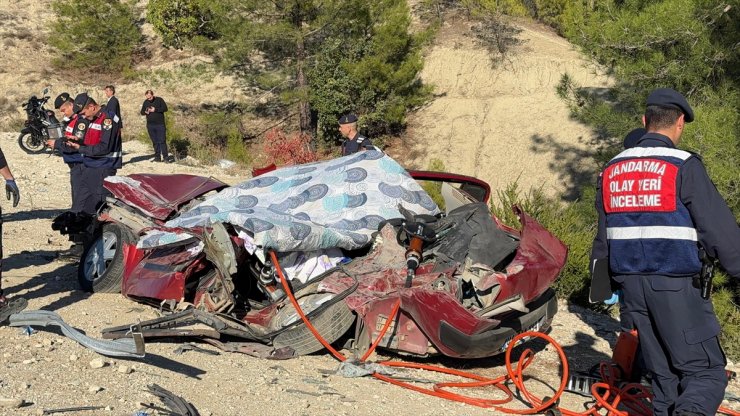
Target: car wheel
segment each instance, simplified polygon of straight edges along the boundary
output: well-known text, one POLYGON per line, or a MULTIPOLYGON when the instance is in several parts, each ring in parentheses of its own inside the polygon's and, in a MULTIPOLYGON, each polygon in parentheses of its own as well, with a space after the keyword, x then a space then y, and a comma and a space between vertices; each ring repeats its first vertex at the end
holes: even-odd
MULTIPOLYGON (((346 333, 355 321, 355 315, 343 300, 339 301, 329 306, 321 313, 314 317, 309 318, 312 325, 330 345, 346 333)), ((282 332, 273 339, 273 345, 277 348, 286 347, 290 347, 294 350, 296 355, 304 355, 316 352, 324 348, 311 331, 303 322, 299 325, 286 331, 282 332)), ((284 308, 290 308, 299 321, 300 320, 292 305, 288 304, 284 308)), ((308 295, 311 296, 322 296, 320 295, 308 295)))
POLYGON ((36 137, 30 132, 20 133, 18 140, 19 145, 23 150, 29 154, 37 154, 42 153, 46 150, 45 143, 43 137, 36 137))
POLYGON ((105 223, 96 233, 92 241, 83 252, 78 269, 78 280, 82 289, 89 292, 106 293, 120 293, 123 274, 123 243, 132 243, 134 239, 129 229, 118 224, 112 223, 105 223))

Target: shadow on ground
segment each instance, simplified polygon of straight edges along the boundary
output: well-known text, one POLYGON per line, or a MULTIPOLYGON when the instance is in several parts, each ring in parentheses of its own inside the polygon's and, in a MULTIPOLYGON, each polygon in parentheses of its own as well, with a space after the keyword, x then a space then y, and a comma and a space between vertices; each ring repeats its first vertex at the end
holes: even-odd
MULTIPOLYGON (((61 298, 44 305, 40 309, 55 311, 88 298, 91 294, 81 291, 77 283, 77 263, 65 263, 57 262, 52 270, 46 271, 38 275, 29 277, 19 284, 11 285, 4 285, 5 292, 14 296, 21 296, 30 300, 65 293, 61 298)), ((11 256, 9 269, 14 268, 21 269, 28 266, 34 266, 26 260, 20 260, 17 256, 24 256, 26 252, 11 256)), ((47 261, 36 265, 48 263, 47 261)))
MULTIPOLYGON (((585 186, 594 184, 601 166, 597 161, 601 159, 605 149, 605 143, 598 144, 597 139, 589 140, 585 148, 559 142, 550 135, 544 136, 534 134, 531 138, 532 143, 530 150, 535 153, 547 153, 555 155, 549 163, 549 169, 558 176, 558 181, 566 186, 561 197, 567 201, 572 201, 580 197, 581 189, 585 186)), ((586 139, 580 138, 582 144, 586 139)))
POLYGON ((52 219, 60 214, 66 210, 60 209, 35 209, 37 210, 24 211, 10 212, 12 213, 3 212, 2 217, 3 223, 7 223, 11 222, 39 219, 52 219))

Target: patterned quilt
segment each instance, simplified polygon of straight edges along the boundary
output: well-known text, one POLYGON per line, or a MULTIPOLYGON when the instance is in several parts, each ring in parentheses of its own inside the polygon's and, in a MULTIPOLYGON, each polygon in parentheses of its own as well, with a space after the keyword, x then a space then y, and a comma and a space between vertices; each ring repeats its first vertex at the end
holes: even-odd
MULTIPOLYGON (((382 221, 401 217, 399 205, 415 214, 437 214, 439 209, 429 196, 399 164, 381 151, 370 150, 331 160, 282 168, 225 189, 167 223, 167 227, 192 228, 218 222, 228 223, 251 234, 256 245, 263 250, 271 249, 279 252, 319 250, 331 248, 356 249, 371 243, 371 235, 382 221)), ((140 238, 138 246, 142 248, 156 247, 191 238, 187 233, 157 230, 149 232, 140 238)))

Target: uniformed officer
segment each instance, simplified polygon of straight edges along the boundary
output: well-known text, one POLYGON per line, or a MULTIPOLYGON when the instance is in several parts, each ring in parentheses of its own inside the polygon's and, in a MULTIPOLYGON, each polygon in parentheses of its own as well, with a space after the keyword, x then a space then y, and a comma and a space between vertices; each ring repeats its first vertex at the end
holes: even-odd
MULTIPOLYGON (((3 153, 0 148, 0 174, 5 180, 6 195, 9 201, 12 197, 13 208, 18 205, 20 198, 20 193, 17 185, 3 153)), ((8 301, 4 295, 2 287, 2 261, 3 257, 2 248, 2 210, 0 207, 0 310, 4 309, 8 304, 8 301)))
POLYGON ((64 104, 73 104, 73 99, 68 92, 63 92, 55 98, 54 104, 54 108, 59 111, 62 115, 62 121, 64 126, 68 125, 73 115, 72 107, 64 104))
POLYGON ((105 177, 115 175, 118 169, 122 167, 122 148, 120 132, 118 125, 91 96, 85 93, 81 93, 74 99, 74 111, 80 117, 90 121, 82 142, 69 140, 68 145, 77 150, 82 155, 83 165, 83 177, 80 188, 83 211, 90 214, 95 214, 100 203, 104 201, 105 191, 103 187, 103 181, 105 177))
POLYGON ((708 176, 699 156, 676 148, 686 123, 694 121, 694 113, 685 98, 675 90, 660 88, 648 95, 643 121, 647 131, 632 148, 626 149, 612 159, 600 175, 597 185, 596 207, 599 215, 598 231, 592 250, 592 266, 602 259, 608 259, 609 272, 624 294, 624 318, 637 329, 646 367, 652 373, 653 405, 655 415, 714 415, 722 401, 727 382, 724 368, 726 360, 718 339, 720 328, 710 300, 703 299, 696 284, 702 265, 699 256, 700 245, 711 256, 718 259, 730 275, 740 279, 740 230, 732 213, 708 176))
POLYGON ((51 147, 57 150, 61 153, 63 160, 70 168, 70 180, 72 201, 72 205, 70 211, 76 213, 81 212, 83 207, 77 194, 82 176, 82 156, 78 151, 67 144, 69 139, 73 139, 78 141, 82 141, 86 132, 89 121, 78 116, 74 111, 74 101, 68 93, 62 92, 55 100, 55 109, 59 110, 62 114, 65 127, 63 138, 47 141, 47 146, 51 147))
POLYGON ((339 132, 345 139, 341 145, 341 150, 342 156, 344 156, 364 150, 368 150, 374 148, 370 140, 357 132, 357 116, 353 114, 348 114, 339 118, 339 132))
MULTIPOLYGON (((55 109, 59 110, 63 117, 64 129, 64 136, 59 139, 47 141, 47 145, 59 151, 64 161, 70 168, 70 187, 72 202, 70 210, 55 218, 52 228, 62 223, 67 225, 84 211, 84 202, 80 191, 84 177, 83 157, 77 150, 68 144, 68 140, 83 141, 90 121, 78 116, 74 111, 74 100, 68 93, 64 92, 55 98, 55 109)), ((75 243, 71 248, 59 252, 58 256, 64 258, 75 258, 80 256, 83 251, 82 238, 77 234, 70 234, 68 238, 75 243)))

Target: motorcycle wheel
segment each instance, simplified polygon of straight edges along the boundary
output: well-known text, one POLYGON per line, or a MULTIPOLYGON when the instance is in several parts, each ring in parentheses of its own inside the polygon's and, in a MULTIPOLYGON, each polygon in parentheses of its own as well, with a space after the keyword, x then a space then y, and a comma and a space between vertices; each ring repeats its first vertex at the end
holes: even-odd
MULTIPOLYGON (((330 306, 320 314, 314 317, 309 319, 312 325, 327 342, 331 344, 336 341, 347 332, 355 321, 355 315, 346 303, 342 299, 330 306)), ((298 326, 283 332, 282 332, 273 339, 273 346, 277 348, 286 347, 290 347, 294 350, 296 355, 306 355, 319 351, 325 347, 316 339, 311 331, 302 321, 298 326)), ((285 307, 293 309, 291 304, 285 307)))
POLYGON ((96 233, 92 241, 84 250, 78 267, 78 281, 82 289, 88 292, 103 293, 120 293, 123 274, 123 243, 133 243, 134 237, 128 228, 115 223, 105 223, 96 233))
POLYGON ((46 148, 45 143, 43 137, 39 137, 35 136, 32 132, 22 132, 19 136, 18 141, 19 145, 26 153, 31 154, 37 154, 45 152, 46 148))

